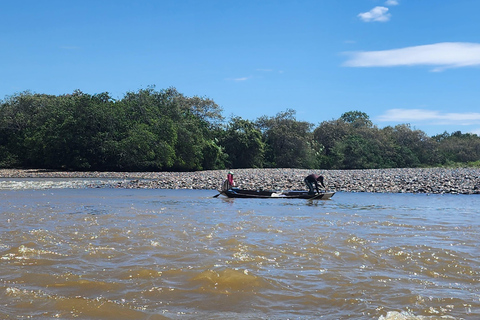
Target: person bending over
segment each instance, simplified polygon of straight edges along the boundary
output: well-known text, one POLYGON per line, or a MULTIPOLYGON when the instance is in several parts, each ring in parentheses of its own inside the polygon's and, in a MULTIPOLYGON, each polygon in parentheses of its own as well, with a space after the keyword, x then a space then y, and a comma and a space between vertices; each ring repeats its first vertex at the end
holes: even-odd
POLYGON ((318 194, 319 192, 319 186, 318 182, 320 182, 321 186, 325 189, 326 188, 324 184, 324 177, 320 175, 310 174, 304 180, 304 181, 307 186, 309 190, 309 194, 315 194, 315 189, 318 194))

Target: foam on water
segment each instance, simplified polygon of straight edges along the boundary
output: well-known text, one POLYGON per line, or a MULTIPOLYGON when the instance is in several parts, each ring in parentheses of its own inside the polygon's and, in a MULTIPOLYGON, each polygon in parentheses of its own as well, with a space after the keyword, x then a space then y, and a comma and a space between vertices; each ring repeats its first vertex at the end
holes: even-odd
POLYGON ((98 186, 111 187, 125 180, 101 179, 75 179, 53 178, 40 178, 36 179, 18 178, 0 179, 0 190, 38 190, 53 189, 76 188, 86 188, 92 186, 98 186))

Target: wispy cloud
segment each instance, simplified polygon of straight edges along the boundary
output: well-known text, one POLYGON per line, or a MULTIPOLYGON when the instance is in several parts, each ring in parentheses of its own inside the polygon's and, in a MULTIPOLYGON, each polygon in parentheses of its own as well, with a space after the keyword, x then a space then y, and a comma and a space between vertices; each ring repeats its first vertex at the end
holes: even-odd
POLYGON ((378 51, 346 52, 350 57, 343 65, 349 67, 383 67, 404 66, 427 65, 436 67, 431 71, 442 71, 448 68, 455 68, 480 65, 480 44, 475 43, 446 42, 434 44, 409 47, 397 49, 378 51))
POLYGON ((391 14, 388 13, 389 9, 386 7, 380 6, 376 6, 378 7, 375 7, 371 10, 370 11, 358 14, 358 16, 362 21, 367 22, 386 22, 390 20, 391 14))
POLYGON ((377 117, 377 120, 381 122, 417 122, 440 125, 471 125, 480 124, 480 113, 475 112, 457 113, 443 113, 439 111, 419 109, 391 109, 386 111, 383 115, 377 117))
POLYGON ((395 6, 399 4, 400 3, 396 0, 387 0, 385 3, 385 5, 390 6, 395 6))
POLYGON ((255 81, 263 79, 265 79, 270 76, 273 75, 273 76, 283 74, 284 72, 285 71, 281 70, 266 68, 257 68, 249 76, 225 78, 224 80, 229 81, 241 82, 250 81, 255 81))
POLYGON ((260 73, 276 73, 281 74, 285 72, 283 70, 267 69, 266 68, 264 69, 260 68, 255 70, 260 73))
POLYGON ((238 81, 246 81, 251 77, 241 77, 239 78, 233 78, 229 80, 238 81))
POLYGON ((283 74, 284 72, 283 70, 279 70, 264 68, 257 68, 259 69, 255 69, 255 71, 252 75, 243 77, 231 78, 227 78, 224 80, 230 81, 241 82, 253 80, 263 79, 265 75, 276 74, 283 74))

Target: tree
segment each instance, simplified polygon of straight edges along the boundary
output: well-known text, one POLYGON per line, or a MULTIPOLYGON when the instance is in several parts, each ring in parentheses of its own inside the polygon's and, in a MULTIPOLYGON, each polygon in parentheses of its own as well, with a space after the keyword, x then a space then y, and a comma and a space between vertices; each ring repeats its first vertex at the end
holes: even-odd
POLYGON ((475 162, 480 160, 480 138, 475 134, 467 133, 462 135, 461 131, 456 131, 449 135, 446 133, 432 137, 438 142, 438 149, 441 156, 445 159, 445 163, 458 163, 475 162))
POLYGON ((331 155, 332 149, 337 143, 343 141, 352 131, 351 125, 345 121, 338 119, 340 120, 325 121, 320 124, 314 131, 314 138, 323 148, 323 152, 327 157, 331 155))
POLYGON ((174 167, 181 170, 195 170, 224 168, 224 164, 226 157, 222 149, 217 143, 218 134, 221 122, 224 118, 221 114, 222 108, 209 98, 195 96, 191 97, 186 97, 182 94, 178 93, 175 88, 169 88, 169 93, 173 98, 173 102, 180 112, 177 125, 177 142, 175 147, 177 159, 174 167))
POLYGON ((361 127, 372 127, 372 123, 369 118, 369 117, 366 113, 359 111, 348 111, 350 112, 343 113, 340 118, 341 119, 338 119, 351 124, 356 128, 361 127))
POLYGON ((187 97, 182 94, 178 93, 175 88, 168 88, 169 94, 173 96, 174 102, 178 105, 181 110, 190 112, 196 117, 201 120, 213 127, 218 126, 224 119, 221 113, 223 109, 218 105, 211 99, 204 97, 195 96, 191 97, 187 97))
POLYGON ((338 169, 356 169, 379 168, 383 162, 381 158, 381 154, 378 149, 378 145, 372 143, 368 140, 358 135, 350 135, 344 140, 336 144, 332 153, 337 154, 337 158, 341 160, 341 162, 336 164, 338 169))
POLYGON ((123 99, 118 102, 123 110, 121 122, 121 136, 119 142, 122 152, 122 161, 119 165, 131 168, 140 149, 145 149, 141 152, 145 157, 143 158, 145 162, 141 166, 147 165, 151 170, 162 170, 170 168, 174 166, 177 156, 175 147, 178 140, 178 124, 182 118, 182 114, 177 104, 173 101, 175 93, 168 89, 167 90, 155 91, 153 86, 149 88, 127 93, 123 99), (150 143, 144 145, 141 139, 141 133, 150 143))
POLYGON ((313 126, 311 123, 299 121, 296 120, 294 110, 288 109, 287 111, 278 113, 275 117, 268 117, 264 116, 257 119, 256 123, 262 131, 264 140, 267 146, 266 159, 266 166, 272 167, 299 168, 311 168, 316 166, 315 150, 312 147, 314 144, 311 130, 313 126))
POLYGON ((399 167, 416 167, 424 163, 433 164, 438 158, 434 142, 421 131, 412 129, 407 125, 399 125, 393 128, 387 127, 381 130, 373 125, 365 113, 358 111, 351 111, 343 114, 338 120, 322 122, 314 131, 315 140, 323 146, 321 165, 327 168, 376 168, 399 167))
POLYGON ((159 91, 155 91, 153 86, 136 92, 129 92, 122 101, 125 105, 125 109, 128 116, 126 120, 130 127, 140 124, 147 124, 141 129, 155 134, 156 146, 161 149, 155 150, 157 169, 171 169, 183 171, 222 168, 225 157, 221 148, 217 145, 215 136, 218 131, 218 121, 222 120, 221 109, 213 100, 197 97, 190 98, 180 94, 174 87, 159 91))
MULTIPOLYGON (((421 130, 412 130, 409 124, 402 124, 395 126, 391 132, 392 139, 399 148, 399 156, 403 156, 405 161, 403 166, 408 167, 416 167, 422 165, 432 165, 438 162, 439 159, 435 141, 430 138, 421 130)), ((402 166, 399 162, 397 166, 401 167, 402 166)))
POLYGON ((28 150, 25 145, 25 139, 29 134, 33 134, 34 129, 37 123, 35 120, 44 107, 47 101, 51 97, 44 95, 35 95, 29 91, 25 91, 8 97, 0 103, 0 166, 11 167, 21 167, 25 165, 25 158, 28 150))
POLYGON ((228 161, 231 168, 259 168, 263 167, 264 156, 265 152, 265 145, 262 139, 262 135, 259 129, 251 121, 242 119, 241 117, 233 117, 228 124, 223 138, 221 144, 225 149, 225 151, 228 155, 228 161))

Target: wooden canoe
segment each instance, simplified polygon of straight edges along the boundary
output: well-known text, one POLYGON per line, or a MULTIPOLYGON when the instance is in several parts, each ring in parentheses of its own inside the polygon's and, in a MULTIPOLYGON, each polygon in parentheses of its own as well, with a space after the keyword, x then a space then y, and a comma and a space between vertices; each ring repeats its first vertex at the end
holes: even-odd
POLYGON ((233 188, 219 192, 224 195, 230 198, 249 198, 272 199, 298 199, 321 200, 327 200, 331 198, 336 192, 321 192, 317 194, 309 194, 308 191, 279 191, 257 190, 249 190, 243 189, 233 188))

